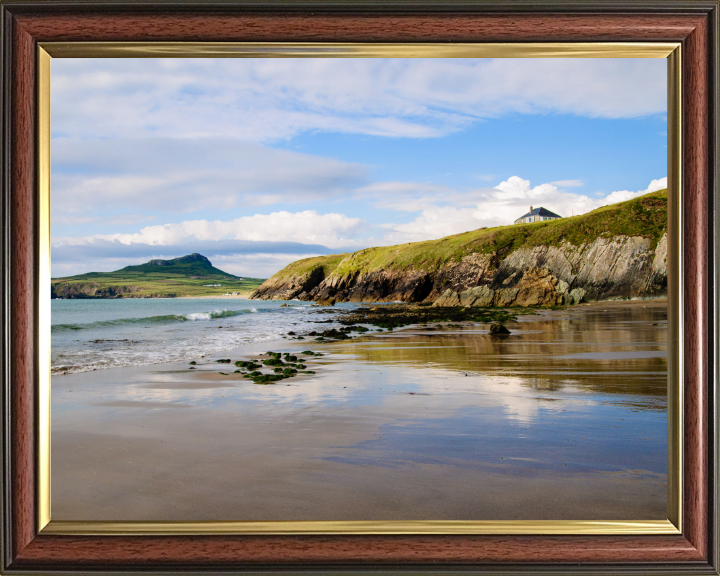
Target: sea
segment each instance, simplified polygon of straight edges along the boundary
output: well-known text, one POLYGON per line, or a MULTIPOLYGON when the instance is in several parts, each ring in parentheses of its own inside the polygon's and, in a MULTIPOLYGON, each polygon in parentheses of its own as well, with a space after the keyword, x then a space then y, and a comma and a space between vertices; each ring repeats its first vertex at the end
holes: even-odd
POLYGON ((194 298, 154 299, 53 299, 51 305, 51 367, 54 375, 117 367, 143 365, 194 359, 228 350, 250 343, 279 340, 290 331, 299 334, 338 327, 334 313, 337 308, 354 308, 356 304, 340 304, 331 309, 313 306, 308 302, 294 301, 194 298))

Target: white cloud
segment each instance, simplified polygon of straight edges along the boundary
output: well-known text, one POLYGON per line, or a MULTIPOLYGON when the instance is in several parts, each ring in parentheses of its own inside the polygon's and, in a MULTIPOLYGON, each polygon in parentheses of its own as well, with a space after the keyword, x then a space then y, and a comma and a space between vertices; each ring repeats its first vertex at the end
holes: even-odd
POLYGON ((476 207, 462 208, 456 208, 444 206, 428 206, 423 209, 420 216, 410 223, 388 226, 392 230, 385 236, 385 243, 390 244, 418 241, 439 238, 487 226, 493 226, 496 219, 493 215, 484 212, 476 207))
POLYGON ((442 201, 426 199, 416 202, 409 200, 401 206, 420 211, 420 215, 410 223, 385 225, 388 230, 382 243, 390 244, 441 238, 447 236, 481 228, 508 225, 529 211, 531 205, 536 208, 541 206, 563 217, 582 214, 602 206, 625 200, 665 188, 667 178, 652 180, 647 189, 636 192, 616 191, 601 199, 593 199, 583 195, 562 191, 555 185, 561 182, 541 184, 533 187, 529 181, 513 175, 493 188, 482 188, 466 194, 459 193, 443 195, 442 201))
POLYGON ((78 238, 54 238, 53 243, 86 244, 98 241, 117 242, 124 245, 140 244, 154 246, 171 246, 192 241, 217 241, 226 239, 241 240, 256 242, 294 242, 332 247, 337 247, 357 244, 357 237, 370 227, 364 220, 334 213, 320 214, 311 210, 294 213, 284 211, 274 212, 267 215, 258 214, 227 221, 190 220, 179 223, 145 227, 137 233, 100 234, 78 238))
POLYGON ((667 188, 667 177, 659 179, 655 179, 651 181, 648 187, 644 190, 633 192, 625 190, 621 191, 615 191, 600 201, 600 205, 608 205, 632 199, 642 195, 667 188))
POLYGON ((549 183, 556 186, 565 187, 579 187, 584 185, 581 180, 559 180, 561 181, 556 181, 549 183))
POLYGON ((123 209, 130 207, 134 210, 149 209, 175 213, 210 208, 226 209, 271 204, 277 202, 290 203, 327 198, 362 184, 367 180, 367 169, 362 165, 285 150, 273 149, 257 144, 224 139, 175 140, 164 138, 76 141, 55 138, 52 151, 52 167, 53 213, 67 218, 82 213, 123 209))
POLYGON ((213 260, 213 264, 222 270, 237 276, 244 276, 256 278, 268 278, 291 263, 301 259, 317 256, 316 251, 304 254, 262 253, 215 257, 213 260))
POLYGON ((53 134, 85 138, 180 137, 218 137, 263 142, 289 138, 304 131, 322 131, 420 138, 440 136, 459 130, 480 119, 516 113, 557 113, 609 118, 628 118, 666 112, 665 61, 647 59, 254 59, 55 59, 52 64, 53 134))

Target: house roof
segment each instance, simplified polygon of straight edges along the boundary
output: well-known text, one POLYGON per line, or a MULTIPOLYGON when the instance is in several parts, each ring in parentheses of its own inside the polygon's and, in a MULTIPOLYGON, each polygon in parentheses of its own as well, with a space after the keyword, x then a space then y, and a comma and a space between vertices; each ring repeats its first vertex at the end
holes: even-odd
POLYGON ((523 219, 532 216, 536 216, 551 217, 560 218, 562 217, 542 207, 540 207, 532 210, 519 218, 517 219, 523 219))

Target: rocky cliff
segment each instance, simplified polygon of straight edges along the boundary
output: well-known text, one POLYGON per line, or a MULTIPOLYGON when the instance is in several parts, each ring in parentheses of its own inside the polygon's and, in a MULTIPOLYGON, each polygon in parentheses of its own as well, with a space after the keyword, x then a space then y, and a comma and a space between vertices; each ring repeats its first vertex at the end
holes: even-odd
POLYGON ((367 249, 355 253, 305 259, 292 264, 266 281, 250 298, 315 300, 321 303, 395 301, 432 303, 437 306, 544 306, 610 299, 663 297, 667 293, 666 191, 661 191, 572 218, 474 231, 433 241, 367 249))

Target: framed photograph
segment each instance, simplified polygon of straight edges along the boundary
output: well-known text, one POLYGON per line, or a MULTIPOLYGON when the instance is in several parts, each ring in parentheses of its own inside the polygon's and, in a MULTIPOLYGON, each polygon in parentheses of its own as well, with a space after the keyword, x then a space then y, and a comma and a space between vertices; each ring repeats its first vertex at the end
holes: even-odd
POLYGON ((717 456, 717 2, 574 4, 530 6, 484 3, 157 3, 19 2, 3 1, 3 387, 3 573, 151 571, 288 572, 599 572, 718 573, 717 456))

